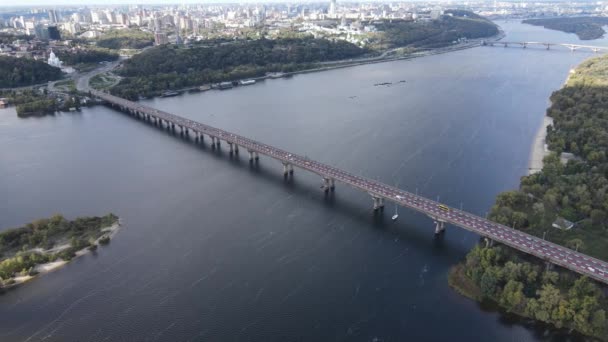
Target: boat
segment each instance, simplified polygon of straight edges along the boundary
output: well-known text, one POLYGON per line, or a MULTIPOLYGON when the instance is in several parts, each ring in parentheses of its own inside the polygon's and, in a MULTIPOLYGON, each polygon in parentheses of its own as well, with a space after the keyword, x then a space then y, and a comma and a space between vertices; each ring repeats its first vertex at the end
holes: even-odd
POLYGON ((393 222, 394 221, 397 220, 399 215, 398 214, 397 210, 397 206, 395 203, 395 213, 392 217, 393 222))
POLYGON ((269 77, 272 79, 275 79, 280 78, 285 76, 285 73, 280 72, 277 72, 273 73, 269 73, 268 76, 269 77))
POLYGON ((219 85, 219 89, 223 90, 225 89, 229 89, 233 88, 233 86, 232 82, 221 82, 219 85))
POLYGON ((251 85, 256 83, 256 81, 252 79, 248 79, 250 80, 242 80, 239 82, 241 86, 242 85, 251 85))
POLYGON ((211 89, 211 86, 209 85, 202 85, 204 86, 200 86, 199 89, 201 91, 207 91, 211 89))
POLYGON ((161 97, 170 97, 179 95, 179 92, 173 91, 165 91, 161 93, 161 97))

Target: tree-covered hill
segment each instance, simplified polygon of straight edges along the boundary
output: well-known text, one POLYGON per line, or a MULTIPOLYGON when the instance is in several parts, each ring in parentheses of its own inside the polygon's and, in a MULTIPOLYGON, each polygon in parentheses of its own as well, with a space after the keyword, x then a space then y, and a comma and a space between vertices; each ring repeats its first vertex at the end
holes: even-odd
POLYGON ((489 37, 498 34, 498 29, 496 25, 488 20, 468 11, 451 10, 439 19, 429 22, 423 22, 399 20, 384 21, 376 25, 377 29, 381 31, 372 43, 379 48, 382 49, 405 46, 424 47, 429 48, 446 46, 459 39, 465 37, 469 39, 489 37))
POLYGON ((5 88, 27 86, 60 79, 62 77, 62 73, 60 69, 49 65, 43 62, 24 58, 18 58, 6 56, 0 56, 0 88, 5 88))
POLYGON ((565 18, 530 19, 522 21, 527 24, 538 26, 542 26, 548 29, 557 30, 568 33, 575 33, 582 40, 591 40, 601 38, 605 33, 603 26, 608 25, 608 18, 604 17, 569 17, 565 18))
POLYGON ((154 37, 151 33, 138 30, 113 30, 106 33, 97 40, 97 46, 110 49, 141 49, 153 45, 154 37))
POLYGON ((283 72, 299 70, 309 67, 313 63, 358 57, 368 51, 345 41, 331 41, 323 39, 305 38, 283 39, 271 40, 266 39, 237 41, 213 45, 196 45, 191 48, 178 47, 171 45, 157 46, 129 59, 118 72, 124 79, 111 90, 114 94, 133 99, 140 95, 152 95, 166 89, 175 89, 195 85, 260 76, 268 72, 283 72))

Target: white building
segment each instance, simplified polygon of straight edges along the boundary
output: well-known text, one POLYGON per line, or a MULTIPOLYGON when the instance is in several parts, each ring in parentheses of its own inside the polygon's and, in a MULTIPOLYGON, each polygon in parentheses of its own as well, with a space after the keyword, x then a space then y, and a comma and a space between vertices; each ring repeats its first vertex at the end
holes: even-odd
POLYGON ((52 50, 51 51, 47 63, 52 66, 56 67, 61 68, 63 62, 58 59, 60 58, 56 57, 56 56, 52 50))

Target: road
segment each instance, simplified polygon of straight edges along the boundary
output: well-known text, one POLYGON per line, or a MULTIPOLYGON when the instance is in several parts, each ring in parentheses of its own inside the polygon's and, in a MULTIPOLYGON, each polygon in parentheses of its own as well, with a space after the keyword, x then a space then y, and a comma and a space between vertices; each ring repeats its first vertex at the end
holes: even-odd
POLYGON ((223 130, 194 121, 163 111, 117 97, 103 92, 92 90, 92 94, 130 114, 146 115, 155 120, 160 120, 166 124, 170 124, 224 141, 230 144, 241 146, 249 151, 254 152, 271 157, 283 163, 301 168, 317 174, 325 179, 335 180, 369 193, 371 196, 384 199, 427 215, 437 221, 449 223, 476 233, 491 240, 507 245, 526 253, 533 255, 553 264, 558 265, 601 282, 608 284, 608 263, 511 228, 461 210, 445 206, 440 203, 389 185, 384 183, 352 174, 345 171, 293 153, 223 130))

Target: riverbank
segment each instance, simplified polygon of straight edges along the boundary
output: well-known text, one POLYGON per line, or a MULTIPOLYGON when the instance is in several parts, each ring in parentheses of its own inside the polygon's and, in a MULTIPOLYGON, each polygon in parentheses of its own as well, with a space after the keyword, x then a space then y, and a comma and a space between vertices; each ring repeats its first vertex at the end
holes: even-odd
MULTIPOLYGON (((316 67, 289 72, 277 73, 269 73, 263 76, 253 77, 248 77, 247 80, 254 80, 258 82, 270 79, 289 77, 300 74, 306 74, 358 66, 370 64, 382 63, 403 60, 408 60, 427 56, 443 54, 451 52, 463 50, 481 46, 483 42, 494 41, 498 41, 505 36, 504 32, 499 28, 499 33, 493 36, 484 38, 474 39, 464 43, 460 43, 440 48, 428 49, 397 56, 390 54, 407 47, 402 47, 384 51, 380 56, 361 58, 348 59, 329 62, 318 63, 316 67)), ((163 91, 171 90, 180 93, 191 91, 197 91, 200 87, 208 84, 202 84, 197 86, 191 86, 175 89, 163 89, 163 91)), ((80 91, 86 91, 87 87, 81 87, 80 91)), ((159 97, 162 91, 156 95, 151 97, 159 97)))
MULTIPOLYGON (((547 132, 548 127, 553 125, 553 119, 545 114, 543 121, 536 134, 531 148, 528 171, 528 176, 538 172, 542 170, 543 166, 543 159, 551 153, 546 142, 547 132)), ((562 89, 567 85, 571 75, 575 73, 575 69, 570 69, 568 75, 562 86, 562 89)), ((549 107, 553 106, 551 102, 549 107)))
POLYGON ((543 166, 543 160, 546 156, 550 154, 547 143, 546 144, 547 128, 553 124, 553 119, 545 115, 543 119, 543 122, 537 132, 531 149, 529 162, 528 175, 536 173, 542 170, 543 166))
MULTIPOLYGON (((606 147, 600 137, 605 136, 606 127, 600 116, 608 106, 608 102, 598 99, 606 90, 605 72, 608 68, 608 58, 598 57, 584 62, 569 73, 562 87, 551 95, 551 104, 533 143, 528 177, 523 177, 519 189, 499 194, 489 216, 491 220, 504 224, 511 223, 517 228, 555 243, 606 261, 605 247, 608 240, 604 229, 607 221, 602 199, 606 196, 601 188, 607 182, 604 172, 606 147), (573 223, 566 229, 552 229, 558 217, 573 223), (601 200, 584 202, 583 197, 573 197, 578 189, 584 189, 584 195, 601 200), (552 151, 561 151, 561 156, 552 156, 542 161, 552 151), (560 130, 546 130, 555 122, 560 130), (571 161, 568 167, 562 166, 571 161)), ((543 261, 525 255, 505 246, 483 247, 478 245, 466 255, 466 260, 450 269, 448 284, 459 293, 478 302, 493 301, 501 311, 552 325, 559 329, 568 328, 601 340, 608 340, 608 298, 605 285, 560 268, 548 268, 543 261)))

